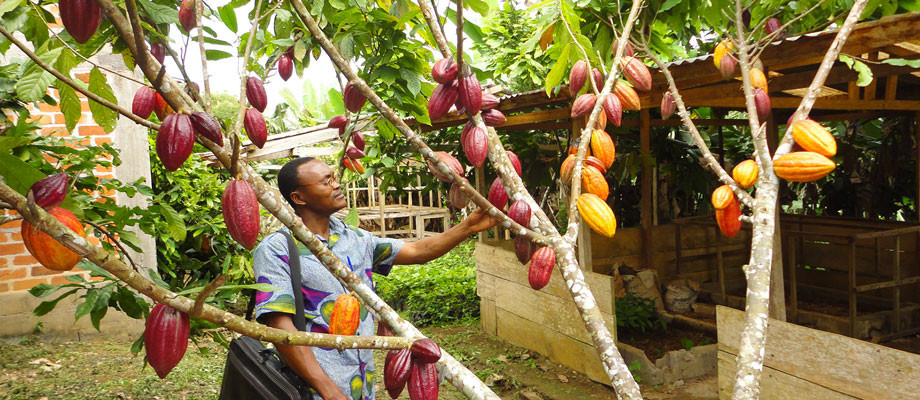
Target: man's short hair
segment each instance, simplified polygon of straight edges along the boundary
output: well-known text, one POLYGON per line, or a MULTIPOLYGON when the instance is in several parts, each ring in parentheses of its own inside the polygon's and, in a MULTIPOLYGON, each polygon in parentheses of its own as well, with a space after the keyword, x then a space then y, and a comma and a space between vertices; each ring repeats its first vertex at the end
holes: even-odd
POLYGON ((291 194, 300 184, 297 178, 297 171, 300 165, 317 159, 313 157, 301 157, 288 162, 280 170, 277 178, 278 184, 278 188, 283 197, 292 207, 296 209, 296 206, 293 202, 290 197, 291 194))

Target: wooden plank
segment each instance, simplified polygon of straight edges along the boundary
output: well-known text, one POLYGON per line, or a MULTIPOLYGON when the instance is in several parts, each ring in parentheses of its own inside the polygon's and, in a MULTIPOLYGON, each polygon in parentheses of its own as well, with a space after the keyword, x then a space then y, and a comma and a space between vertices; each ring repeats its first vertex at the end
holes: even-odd
POLYGON ((483 332, 490 335, 497 335, 497 327, 495 301, 491 299, 482 298, 480 302, 480 319, 483 332))
POLYGON ((897 95, 897 91, 898 81, 899 80, 898 75, 891 75, 886 78, 885 95, 885 100, 896 100, 897 95))
MULTIPOLYGON (((824 387, 858 398, 885 398, 898 399, 917 398, 916 382, 920 382, 920 355, 913 354, 836 334, 825 332, 771 319, 768 324, 764 365, 824 387), (865 366, 879 366, 873 369, 865 366)), ((717 308, 718 334, 720 350, 736 355, 743 328, 744 312, 720 306, 717 308)))
POLYGON ((641 179, 640 212, 642 232, 643 266, 646 268, 653 268, 653 233, 652 208, 656 202, 652 195, 652 175, 650 162, 651 158, 650 149, 650 129, 649 124, 650 118, 648 109, 642 109, 640 113, 640 150, 641 168, 641 179))
MULTIPOLYGON (((766 367, 762 371, 761 381, 760 400, 783 399, 819 399, 824 400, 855 399, 855 398, 772 368, 766 367)), ((718 351, 718 383, 720 400, 730 400, 737 367, 736 355, 723 351, 718 351)))
POLYGON ((855 288, 857 292, 861 292, 893 287, 906 285, 916 283, 920 283, 920 277, 912 277, 910 278, 900 279, 900 281, 896 280, 877 283, 872 284, 860 285, 855 288))
MULTIPOLYGON (((829 97, 821 97, 816 100, 814 110, 895 110, 912 111, 920 109, 920 101, 910 100, 851 100, 847 98, 829 97)), ((711 98, 703 98, 686 103, 690 107, 744 108, 744 97, 737 97, 711 98)), ((771 99, 771 104, 774 109, 796 109, 801 101, 800 97, 775 97, 771 99)))
POLYGON ((914 233, 920 232, 920 226, 916 226, 912 227, 908 227, 904 228, 887 230, 883 231, 866 233, 853 235, 853 238, 859 240, 873 239, 883 237, 914 233))

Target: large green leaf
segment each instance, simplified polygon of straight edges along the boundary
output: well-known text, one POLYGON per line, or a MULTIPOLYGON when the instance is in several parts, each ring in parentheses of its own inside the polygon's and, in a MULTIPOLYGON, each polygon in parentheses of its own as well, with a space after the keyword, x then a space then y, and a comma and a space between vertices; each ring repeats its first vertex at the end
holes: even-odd
MULTIPOLYGON (((118 116, 117 112, 92 100, 89 100, 89 107, 92 113, 94 121, 106 132, 112 132, 116 126, 118 116)), ((89 90, 93 93, 110 102, 117 104, 118 102, 111 88, 107 83, 105 75, 97 68, 93 68, 90 73, 89 90)))
POLYGON ((570 42, 569 44, 565 45, 560 53, 559 57, 547 76, 545 84, 545 90, 548 96, 552 94, 552 89, 556 86, 560 84, 567 69, 569 56, 572 46, 570 42))
POLYGON ((45 174, 9 153, 0 152, 0 175, 5 179, 6 184, 24 196, 32 184, 40 179, 44 178, 45 174))
POLYGON ((221 19, 225 26, 233 32, 236 33, 238 28, 237 25, 237 21, 234 8, 233 8, 226 5, 218 7, 218 12, 221 19))
POLYGON ((82 109, 80 101, 74 89, 68 85, 61 82, 57 82, 56 87, 58 88, 60 95, 60 99, 59 106, 65 118, 66 129, 72 133, 82 114, 82 109))
POLYGON ((2 2, 0 2, 0 16, 14 9, 19 6, 22 2, 22 0, 5 0, 2 2))
POLYGON ((175 241, 180 242, 185 240, 187 233, 186 225, 181 215, 166 202, 158 202, 157 206, 159 206, 166 223, 166 231, 175 241))
MULTIPOLYGON (((22 78, 18 81, 16 87, 17 95, 22 102, 31 102, 39 100, 43 97, 54 80, 54 76, 30 60, 22 78)), ((54 60, 61 54, 61 48, 57 48, 49 51, 38 50, 39 59, 48 64, 53 64, 54 60)))

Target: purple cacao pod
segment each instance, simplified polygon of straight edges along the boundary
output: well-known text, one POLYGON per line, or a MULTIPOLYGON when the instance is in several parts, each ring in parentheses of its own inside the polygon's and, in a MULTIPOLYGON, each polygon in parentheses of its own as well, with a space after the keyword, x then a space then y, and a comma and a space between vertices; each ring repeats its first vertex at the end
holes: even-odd
POLYGON ((503 211, 509 199, 509 198, 503 185, 500 178, 496 177, 490 187, 488 198, 489 202, 498 209, 503 211))
POLYGON ((267 95, 262 81, 257 77, 248 77, 246 84, 246 93, 247 99, 252 106, 260 112, 264 112, 267 106, 267 95))
POLYGON ((439 386, 436 364, 432 363, 426 363, 412 362, 409 380, 408 381, 408 390, 411 400, 435 400, 438 398, 439 386))
POLYGON ((342 115, 337 115, 330 119, 328 123, 328 128, 333 128, 342 129, 346 127, 348 120, 346 116, 342 115))
POLYGON ((166 54, 166 50, 165 45, 159 42, 157 42, 150 45, 150 51, 151 55, 162 65, 164 62, 166 54))
POLYGON ((356 147, 350 147, 346 150, 346 154, 349 158, 354 159, 360 159, 365 157, 365 153, 361 150, 356 147))
POLYGON ((182 359, 187 349, 190 327, 189 315, 158 302, 147 317, 144 335, 144 344, 147 361, 161 379, 165 378, 182 359))
POLYGON ((59 10, 62 22, 67 32, 79 43, 85 43, 94 35, 101 21, 102 11, 98 4, 95 0, 59 0, 59 10))
POLYGON ((528 275, 529 284, 534 290, 539 290, 546 286, 551 278, 556 259, 555 253, 553 249, 549 247, 542 247, 536 251, 530 261, 531 262, 528 275))
POLYGON ((263 147, 267 139, 267 126, 263 116, 259 111, 253 108, 248 108, 244 117, 244 127, 250 140, 259 148, 263 147))
POLYGON ((166 116, 158 131, 156 139, 156 153, 166 169, 170 171, 174 171, 178 169, 191 154, 194 143, 194 130, 190 119, 188 115, 179 113, 174 113, 166 116))
POLYGON ((519 262, 526 265, 531 259, 533 255, 537 249, 537 245, 528 239, 524 236, 518 236, 514 238, 515 254, 519 262))
POLYGON ((232 238, 248 250, 253 249, 256 243, 259 231, 259 205, 255 194, 248 182, 234 179, 227 183, 222 199, 222 211, 226 226, 232 238))
POLYGON ((412 353, 412 357, 422 363, 436 363, 441 357, 441 350, 435 341, 429 338, 425 338, 414 341, 410 348, 412 353))
POLYGON ((405 387, 410 375, 412 363, 411 352, 409 349, 401 349, 399 350, 390 350, 387 354, 384 367, 384 382, 386 390, 392 399, 397 399, 405 387))
POLYGON ((32 192, 33 198, 36 205, 45 209, 49 210, 61 204, 66 197, 69 180, 66 173, 57 173, 41 179, 32 184, 29 190, 32 192))
POLYGON ((135 93, 132 103, 132 113, 144 119, 148 118, 154 110, 156 103, 156 92, 151 88, 147 86, 141 86, 135 93))
POLYGON ((355 147, 363 152, 365 149, 366 142, 364 136, 363 132, 357 131, 359 132, 354 132, 352 135, 352 141, 355 147))
POLYGON ((292 76, 293 72, 293 61, 290 57, 285 54, 280 57, 278 63, 278 68, 279 75, 285 82, 292 76))
POLYGON ((344 102, 346 109, 352 113, 356 113, 360 111, 366 102, 366 99, 364 95, 358 87, 349 82, 346 86, 343 94, 344 102))
POLYGON ((204 112, 193 112, 190 116, 191 121, 195 131, 216 144, 221 147, 223 147, 223 136, 218 121, 212 116, 204 112))

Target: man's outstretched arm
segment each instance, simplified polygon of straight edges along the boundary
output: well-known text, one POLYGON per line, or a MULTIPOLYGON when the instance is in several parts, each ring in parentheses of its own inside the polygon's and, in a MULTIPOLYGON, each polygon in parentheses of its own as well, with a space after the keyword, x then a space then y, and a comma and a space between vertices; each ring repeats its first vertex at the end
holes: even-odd
POLYGON ((443 255, 473 234, 486 230, 496 225, 497 221, 488 216, 482 209, 476 209, 465 219, 445 232, 413 242, 408 242, 404 244, 395 258, 394 263, 399 265, 416 264, 424 264, 443 255))

